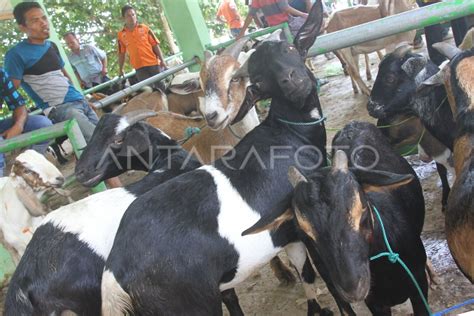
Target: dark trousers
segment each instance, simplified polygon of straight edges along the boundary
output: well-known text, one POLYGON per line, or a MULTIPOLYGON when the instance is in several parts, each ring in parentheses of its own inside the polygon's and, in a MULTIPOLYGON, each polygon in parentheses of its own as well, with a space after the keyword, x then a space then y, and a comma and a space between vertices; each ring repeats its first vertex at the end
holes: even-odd
MULTIPOLYGON (((443 41, 443 25, 437 24, 425 28, 425 34, 428 51, 430 59, 436 64, 440 65, 446 58, 432 47, 432 44, 443 41)), ((459 18, 451 21, 451 25, 456 45, 459 45, 462 41, 467 31, 467 24, 465 18, 459 18)), ((425 3, 420 0, 416 0, 419 7, 422 7, 433 4, 433 2, 429 3, 425 3)))
MULTIPOLYGON (((161 68, 158 64, 153 66, 149 66, 143 67, 136 69, 136 75, 137 77, 140 82, 158 74, 161 72, 161 68)), ((153 83, 152 86, 155 89, 161 89, 159 90, 165 91, 165 87, 164 83, 160 80, 160 81, 153 83)))

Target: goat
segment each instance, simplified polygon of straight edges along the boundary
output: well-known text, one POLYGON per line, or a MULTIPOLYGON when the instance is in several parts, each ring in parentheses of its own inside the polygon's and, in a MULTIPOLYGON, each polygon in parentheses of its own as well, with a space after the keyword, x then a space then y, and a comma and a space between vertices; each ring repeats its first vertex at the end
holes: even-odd
POLYGON ((319 148, 318 153, 301 152, 300 161, 306 166, 317 166, 325 163, 325 130, 313 76, 303 64, 307 50, 314 41, 322 21, 322 4, 318 0, 312 9, 306 22, 295 39, 295 46, 282 42, 266 42, 259 46, 249 59, 250 60, 232 75, 237 80, 248 71, 252 82, 260 88, 250 87, 254 96, 273 96, 270 113, 266 120, 246 135, 233 150, 215 162, 213 166, 205 166, 182 175, 154 188, 134 201, 124 214, 105 268, 102 280, 102 314, 117 315, 124 313, 218 315, 222 313, 220 291, 233 288, 258 268, 269 261, 284 246, 289 252, 289 256, 304 280, 307 294, 311 294, 308 302, 309 314, 320 310, 313 291, 307 286, 315 281, 315 276, 302 244, 298 240, 292 224, 273 234, 263 233, 254 238, 243 238, 239 235, 242 229, 271 210, 287 207, 289 201, 286 197, 292 190, 282 171, 295 162, 294 153, 304 145, 319 148), (270 166, 271 146, 283 146, 290 158, 274 161, 275 165, 270 166), (309 122, 310 126, 292 126, 290 122, 309 122), (129 255, 123 257, 125 246, 129 255), (181 198, 185 191, 187 198, 181 198))
POLYGON ((391 306, 403 303, 409 297, 415 315, 428 315, 423 302, 409 276, 399 264, 395 265, 385 258, 370 261, 369 258, 387 250, 381 230, 381 225, 377 220, 373 209, 377 208, 383 222, 391 248, 397 253, 410 269, 427 298, 428 284, 425 273, 426 254, 420 237, 424 220, 425 207, 422 189, 415 173, 406 160, 394 153, 387 141, 373 124, 358 122, 352 122, 344 127, 333 139, 333 167, 320 170, 306 179, 295 167, 289 173, 290 180, 295 187, 293 198, 293 208, 262 219, 246 231, 244 235, 268 229, 273 229, 282 223, 282 218, 288 221, 295 219, 304 237, 305 244, 314 262, 322 263, 327 268, 331 284, 346 302, 351 303, 364 300, 374 315, 389 315, 391 306), (351 157, 350 164, 347 157, 351 157))
MULTIPOLYGON (((404 12, 411 9, 406 0, 380 0, 378 6, 358 6, 342 10, 335 11, 331 16, 328 22, 326 29, 327 33, 329 33, 375 20, 388 16, 404 12)), ((366 54, 386 48, 389 52, 394 49, 396 44, 403 42, 413 42, 415 31, 410 31, 405 33, 399 34, 384 38, 360 44, 355 46, 342 49, 335 52, 336 56, 340 59, 341 63, 346 66, 346 69, 351 78, 354 93, 358 93, 357 85, 363 94, 370 95, 370 90, 360 76, 359 69, 359 54, 366 54)))
POLYGON ((425 162, 430 162, 435 156, 437 169, 442 185, 442 212, 444 213, 446 207, 450 189, 448 178, 448 168, 451 174, 455 174, 452 163, 452 153, 425 128, 418 117, 410 115, 401 115, 395 115, 388 120, 378 120, 377 125, 381 131, 389 140, 394 150, 402 154, 406 153, 408 146, 408 154, 417 146, 420 159, 425 162))
MULTIPOLYGON (((452 112, 450 108, 445 89, 441 87, 428 87, 421 91, 423 81, 437 73, 439 68, 425 57, 420 55, 411 53, 408 45, 402 45, 386 56, 379 66, 379 70, 367 106, 370 115, 376 118, 386 120, 392 120, 395 115, 412 115, 418 117, 427 131, 447 148, 443 153, 427 152, 438 164, 440 174, 447 173, 440 165, 449 170, 451 166, 446 159, 451 156, 455 134, 455 124, 452 112)), ((444 210, 447 202, 447 190, 444 184, 442 201, 444 210)), ((443 181, 447 184, 447 179, 443 181)))
POLYGON ((162 132, 139 121, 155 113, 140 111, 123 117, 113 114, 106 114, 101 119, 88 146, 79 160, 76 169, 77 179, 87 185, 92 186, 103 180, 117 175, 128 169, 138 169, 150 172, 142 180, 123 188, 118 188, 95 194, 84 199, 63 207, 49 214, 35 232, 31 241, 11 280, 6 299, 5 310, 6 315, 29 315, 33 314, 50 315, 62 315, 67 311, 80 315, 100 315, 101 298, 100 291, 101 276, 105 261, 110 251, 115 234, 123 214, 130 203, 138 196, 148 191, 154 186, 164 182, 180 174, 197 168, 200 164, 162 132))
MULTIPOLYGON (((204 116, 209 127, 212 131, 207 132, 225 135, 225 130, 230 129, 239 140, 252 130, 260 123, 255 109, 250 102, 245 99, 247 87, 250 85, 248 78, 244 78, 237 80, 232 78, 231 74, 236 72, 246 61, 254 50, 245 53, 241 51, 247 43, 247 39, 243 38, 228 47, 217 55, 213 56, 208 52, 205 53, 205 59, 200 72, 200 79, 204 92, 205 98, 200 98, 200 112, 204 116), (238 118, 239 113, 247 113, 242 118, 238 118)), ((286 284, 295 283, 294 276, 277 256, 271 262, 272 269, 277 277, 281 282, 286 284)), ((221 157, 230 148, 223 148, 222 153, 216 152, 215 158, 221 157)), ((193 147, 197 140, 200 141, 197 145, 202 145, 202 140, 196 138, 191 140, 193 147)), ((276 34, 272 34, 268 40, 274 40, 276 34)), ((208 144, 209 148, 214 144, 208 144)))
POLYGON ((474 284, 474 261, 473 257, 474 249, 473 243, 474 237, 474 187, 473 183, 474 175, 474 121, 473 92, 472 88, 474 81, 472 77, 472 72, 474 68, 474 48, 462 51, 445 43, 437 43, 432 46, 450 59, 449 63, 437 74, 423 82, 428 85, 443 84, 448 92, 448 97, 456 122, 456 138, 454 142, 454 162, 456 174, 456 179, 449 196, 446 213, 445 222, 446 236, 451 253, 460 271, 474 284))
POLYGON ((197 111, 198 98, 203 94, 199 84, 198 73, 193 73, 192 77, 187 76, 183 78, 183 74, 174 78, 166 93, 160 90, 156 91, 146 91, 141 93, 122 105, 113 111, 118 114, 124 114, 138 110, 144 110, 146 109, 156 111, 171 111, 171 112, 183 115, 189 115, 196 111, 197 111))
POLYGON ((9 177, 0 178, 0 237, 2 245, 8 250, 15 264, 18 264, 34 231, 41 221, 46 213, 40 199, 47 190, 59 188, 64 182, 64 178, 60 171, 42 155, 33 150, 27 150, 16 157, 9 177))
MULTIPOLYGON (((175 140, 184 140, 183 148, 191 152, 203 163, 210 163, 219 158, 234 146, 244 135, 258 124, 258 119, 255 109, 252 108, 244 118, 233 126, 229 126, 231 121, 222 122, 221 127, 217 130, 207 116, 207 122, 212 129, 206 128, 206 122, 200 117, 189 117, 173 112, 172 105, 168 104, 171 112, 160 112, 163 108, 151 102, 135 102, 132 106, 128 105, 122 108, 118 109, 116 113, 125 113, 129 108, 134 110, 145 107, 158 112, 157 116, 148 119, 147 122, 162 130, 175 140), (196 134, 188 134, 187 129, 198 129, 196 134)), ((230 46, 219 55, 212 57, 213 63, 204 63, 200 76, 204 89, 215 89, 224 85, 231 85, 231 77, 226 77, 224 73, 217 68, 221 66, 230 67, 225 64, 230 62, 233 66, 238 65, 237 60, 232 54, 238 54, 245 42, 241 41, 230 46)), ((226 92, 225 102, 217 105, 219 107, 213 111, 233 111, 234 118, 242 105, 246 90, 246 85, 239 84, 226 92)), ((169 87, 171 91, 177 94, 186 91, 192 91, 193 98, 199 95, 198 90, 202 95, 201 85, 196 78, 196 73, 181 84, 177 83, 169 87)), ((201 111, 205 102, 201 101, 201 111)))

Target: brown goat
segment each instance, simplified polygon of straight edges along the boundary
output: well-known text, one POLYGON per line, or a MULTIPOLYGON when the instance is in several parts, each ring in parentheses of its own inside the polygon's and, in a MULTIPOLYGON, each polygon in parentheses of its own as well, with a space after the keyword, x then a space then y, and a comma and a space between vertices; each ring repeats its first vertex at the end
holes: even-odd
POLYGON ((474 284, 474 164, 473 154, 474 144, 474 76, 474 48, 464 51, 444 43, 437 43, 432 46, 451 60, 439 73, 427 80, 431 84, 444 83, 450 104, 456 120, 457 136, 454 143, 454 162, 456 173, 456 179, 449 196, 445 222, 446 236, 451 253, 458 267, 469 280, 474 284))
MULTIPOLYGON (((379 19, 387 16, 396 14, 410 10, 411 8, 406 2, 406 0, 380 0, 378 6, 358 6, 336 11, 332 15, 329 20, 326 29, 327 33, 333 32, 365 23, 379 19)), ((399 34, 384 38, 364 43, 351 47, 341 49, 335 52, 336 56, 340 59, 341 63, 346 66, 347 71, 351 77, 354 93, 358 93, 358 88, 366 95, 370 95, 370 90, 360 76, 359 69, 359 54, 366 54, 380 50, 385 48, 389 51, 393 50, 398 43, 403 42, 412 42, 416 31, 411 31, 405 33, 399 34)))

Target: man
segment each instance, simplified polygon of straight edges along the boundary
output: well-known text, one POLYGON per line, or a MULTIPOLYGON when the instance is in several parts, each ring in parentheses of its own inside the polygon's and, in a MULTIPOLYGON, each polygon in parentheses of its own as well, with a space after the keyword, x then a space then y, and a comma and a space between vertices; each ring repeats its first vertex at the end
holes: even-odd
POLYGON ((309 13, 310 10, 312 5, 312 1, 310 0, 288 0, 290 6, 300 11, 305 13, 309 13))
MULTIPOLYGON (((295 17, 301 17, 305 19, 307 18, 308 14, 295 9, 289 5, 287 0, 253 0, 250 6, 249 11, 239 35, 238 34, 237 39, 240 39, 244 34, 252 20, 258 11, 258 9, 262 11, 269 26, 274 26, 289 21, 289 16, 291 15, 295 17)), ((296 35, 298 29, 292 29, 290 24, 290 29, 293 35, 296 35)))
MULTIPOLYGON (((79 91, 75 89, 64 67, 64 63, 55 44, 47 39, 50 35, 48 19, 38 2, 20 2, 13 10, 14 17, 19 26, 20 30, 26 34, 27 38, 9 50, 5 57, 5 67, 15 87, 18 88, 21 84, 23 88, 43 112, 52 122, 56 123, 75 118, 87 143, 90 140, 98 120, 97 116, 79 91)), ((115 179, 108 183, 112 186, 117 186, 120 182, 115 179)))
POLYGON ((234 0, 222 0, 220 4, 216 15, 216 19, 221 22, 225 22, 228 24, 232 37, 238 36, 242 27, 242 19, 238 11, 234 0))
MULTIPOLYGON (((118 33, 119 63, 119 72, 122 76, 126 52, 129 56, 131 66, 135 69, 138 80, 142 81, 155 75, 161 72, 161 68, 166 69, 163 55, 159 46, 159 41, 148 26, 137 21, 137 16, 134 8, 128 4, 121 8, 121 13, 125 24, 123 29, 118 33)), ((156 82, 153 87, 164 90, 164 84, 161 82, 156 82)))
MULTIPOLYGON (((0 67, 0 106, 4 101, 9 109, 13 113, 12 117, 0 121, 0 140, 8 139, 26 132, 53 125, 47 117, 40 115, 34 115, 28 116, 28 112, 25 106, 25 102, 23 98, 16 89, 13 83, 8 76, 4 69, 0 67)), ((48 146, 48 142, 35 145, 32 148, 41 153, 45 152, 48 146)), ((4 154, 0 154, 0 177, 4 177, 4 154)))
POLYGON ((107 76, 107 57, 104 51, 92 45, 86 44, 81 46, 75 32, 69 32, 62 36, 71 52, 68 56, 68 58, 74 69, 78 78, 80 78, 82 86, 87 89, 110 80, 107 76))

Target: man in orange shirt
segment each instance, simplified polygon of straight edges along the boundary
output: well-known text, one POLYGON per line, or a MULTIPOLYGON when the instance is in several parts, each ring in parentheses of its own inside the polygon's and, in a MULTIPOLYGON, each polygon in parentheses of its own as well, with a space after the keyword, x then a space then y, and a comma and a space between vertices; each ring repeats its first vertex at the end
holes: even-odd
POLYGON ((223 22, 227 23, 231 32, 232 37, 236 37, 240 32, 243 25, 242 23, 242 19, 238 11, 234 0, 221 0, 221 2, 216 15, 217 20, 223 22), (223 21, 222 16, 224 19, 223 21))
MULTIPOLYGON (((163 55, 159 46, 158 40, 150 28, 146 24, 138 23, 135 10, 131 5, 126 5, 120 10, 125 23, 124 27, 118 34, 119 62, 119 74, 123 76, 123 68, 125 60, 125 54, 128 52, 130 63, 135 70, 138 80, 142 81, 155 75, 161 72, 161 70, 167 68, 164 62, 163 55)), ((158 88, 164 91, 164 85, 161 81, 154 83, 154 88, 158 88)))

